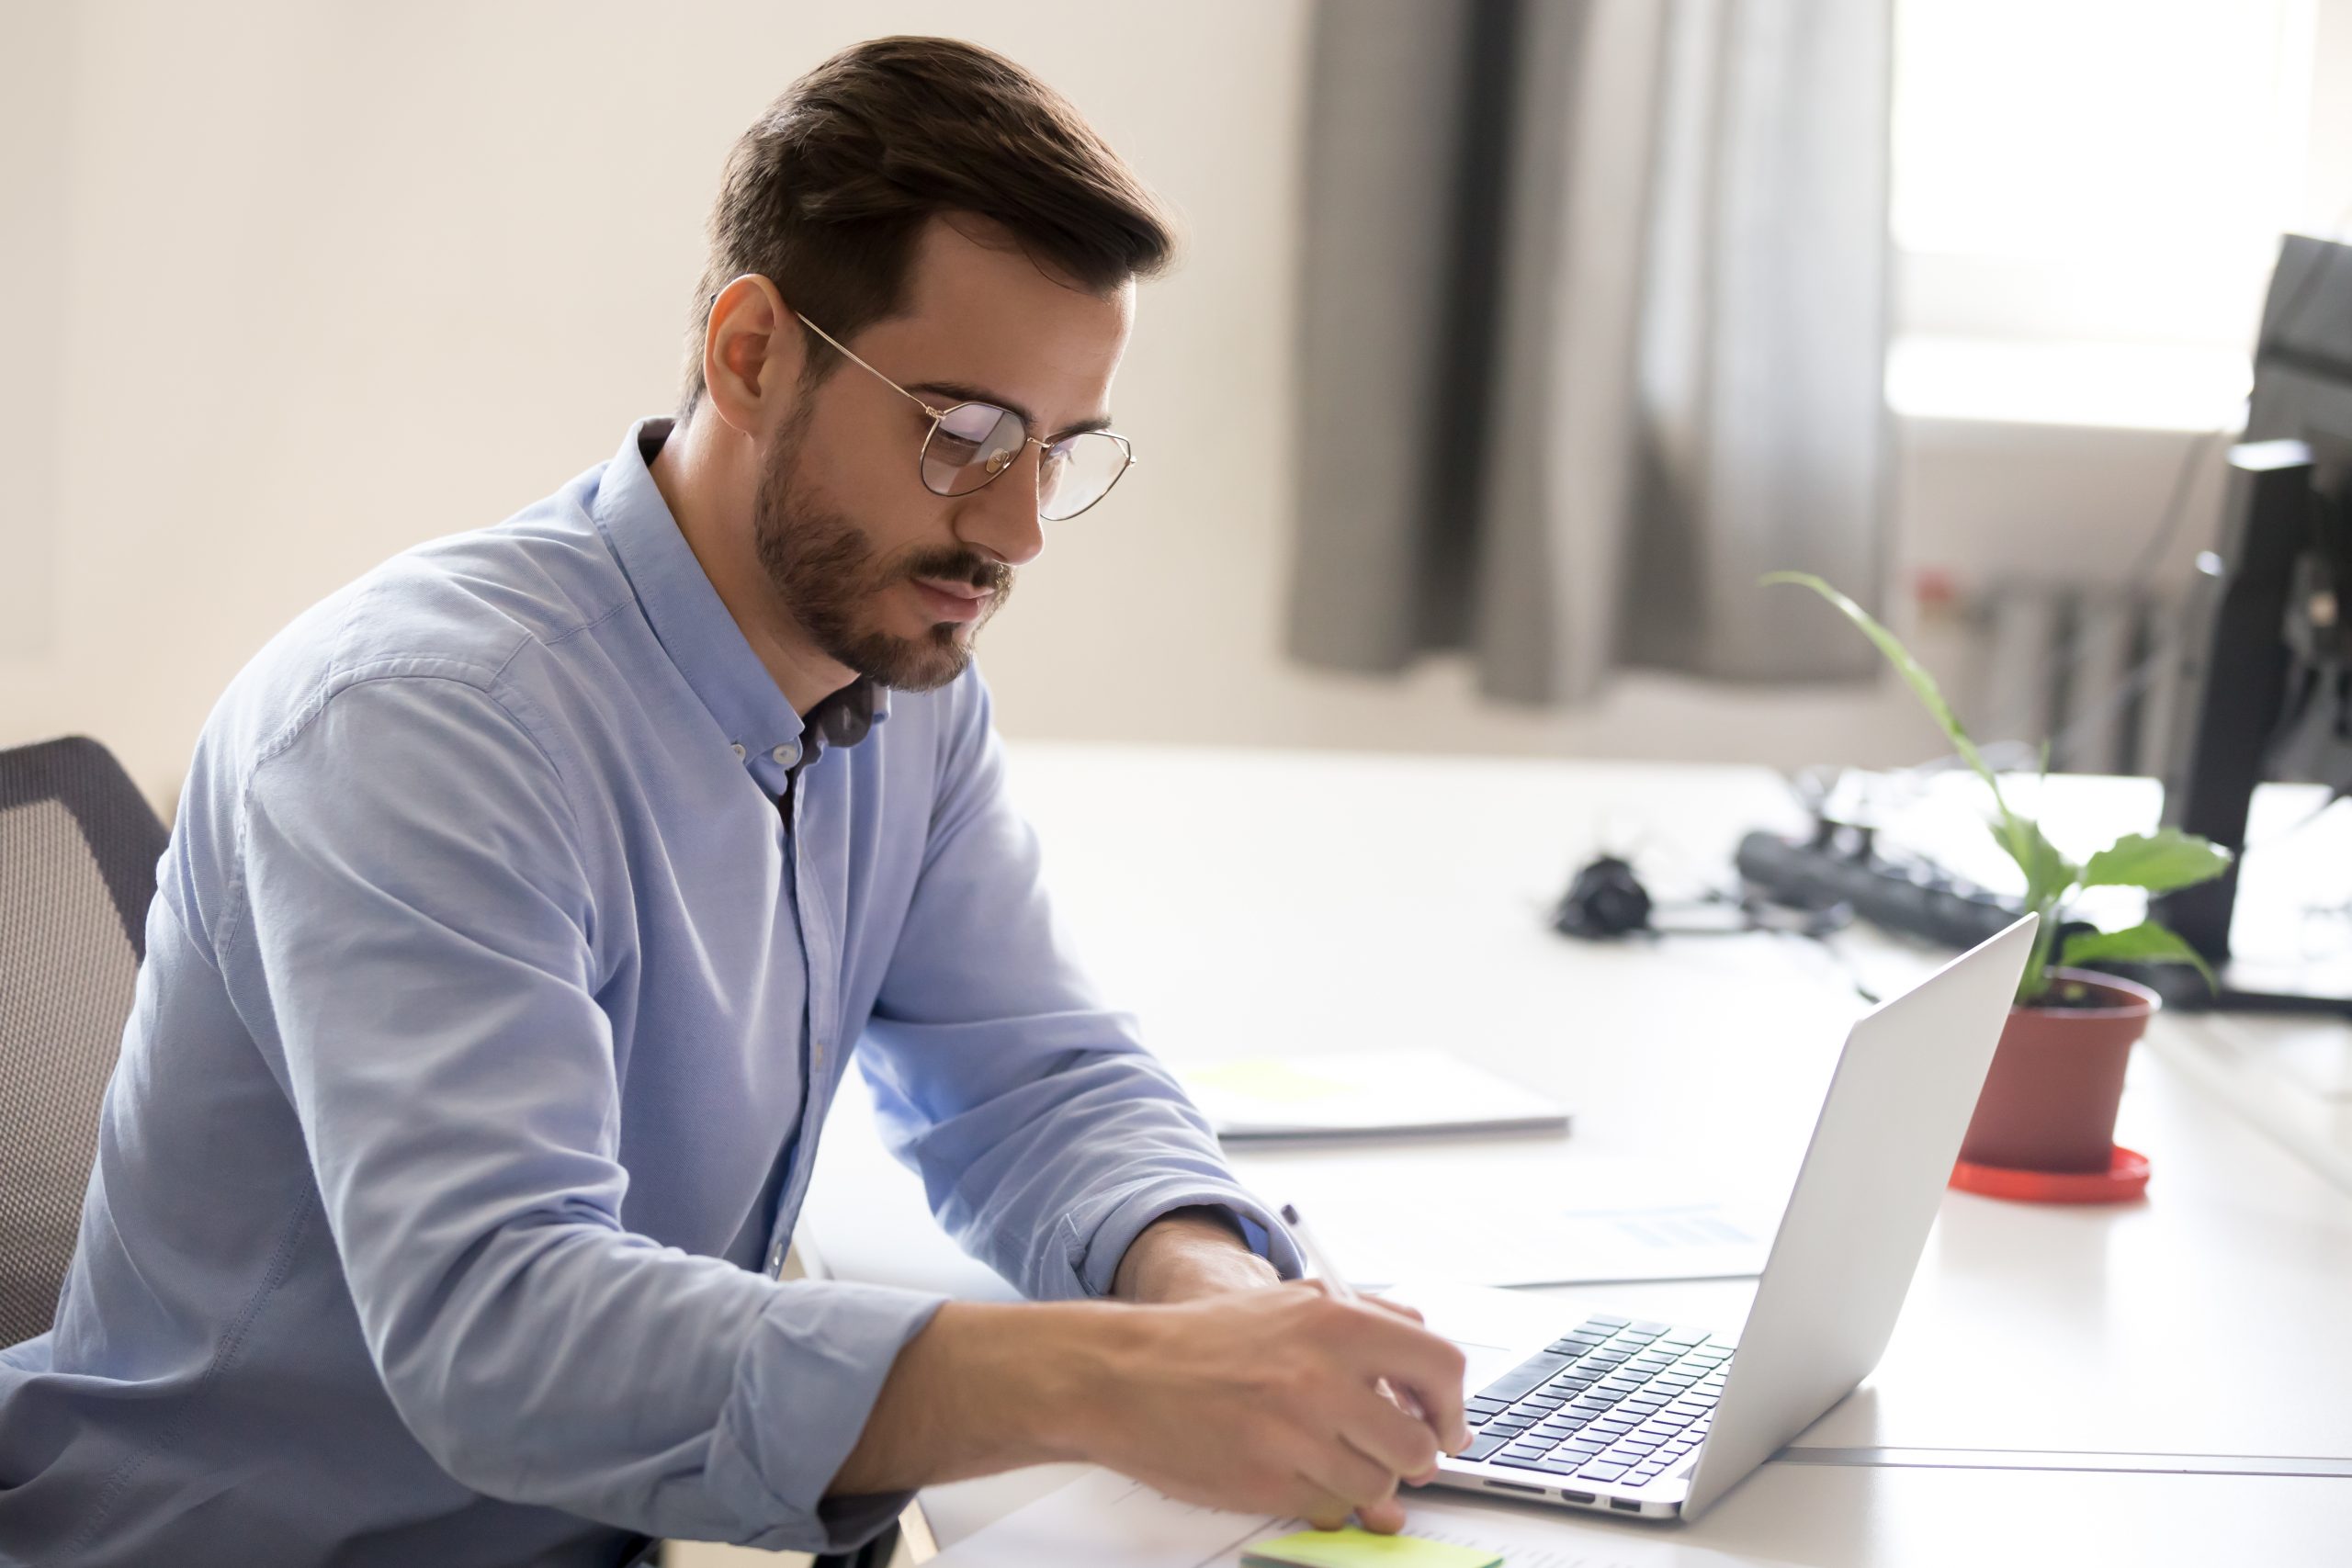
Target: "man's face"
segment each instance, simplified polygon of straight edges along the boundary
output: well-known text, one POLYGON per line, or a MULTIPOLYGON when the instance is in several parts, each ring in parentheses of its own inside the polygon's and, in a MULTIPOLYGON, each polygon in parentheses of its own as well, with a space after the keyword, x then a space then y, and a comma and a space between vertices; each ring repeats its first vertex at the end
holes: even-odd
MULTIPOLYGON (((758 558, 783 606, 821 655, 888 687, 923 691, 952 682, 969 661, 972 638, 1011 592, 1015 570, 1043 547, 1037 508, 1037 447, 1028 446, 993 482, 961 497, 934 496, 921 480, 917 457, 931 423, 921 408, 857 366, 820 345, 831 372, 787 411, 767 438, 753 519, 758 558)), ((1020 412, 1032 435, 1048 443, 1073 427, 1107 418, 1110 384, 1124 350, 1133 312, 1132 285, 1104 299, 1046 277, 1027 256, 972 221, 933 220, 919 241, 909 280, 908 310, 843 341, 871 366, 937 409, 972 399, 1020 412)))

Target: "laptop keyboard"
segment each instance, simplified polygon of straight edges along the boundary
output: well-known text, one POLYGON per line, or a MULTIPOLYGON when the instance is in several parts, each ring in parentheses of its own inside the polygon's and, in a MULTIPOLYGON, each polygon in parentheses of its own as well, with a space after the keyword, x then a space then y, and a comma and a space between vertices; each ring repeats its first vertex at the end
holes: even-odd
POLYGON ((1475 1441, 1458 1458, 1600 1483, 1642 1485, 1682 1461, 1704 1438, 1727 1372, 1733 1348, 1712 1340, 1704 1332, 1597 1314, 1464 1402, 1475 1441))

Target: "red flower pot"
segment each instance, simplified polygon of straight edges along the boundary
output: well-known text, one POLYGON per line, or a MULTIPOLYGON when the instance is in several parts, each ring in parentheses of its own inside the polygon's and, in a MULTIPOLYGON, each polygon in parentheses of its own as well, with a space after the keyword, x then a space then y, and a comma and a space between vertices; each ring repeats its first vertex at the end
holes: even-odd
POLYGON ((1961 1159, 1971 1164, 2041 1171, 2105 1172, 2110 1165, 2114 1126, 2130 1052, 2161 1002, 2154 992, 2132 982, 2084 970, 2054 969, 2053 984, 2087 989, 2092 1005, 2013 1007, 1962 1147, 1961 1159))

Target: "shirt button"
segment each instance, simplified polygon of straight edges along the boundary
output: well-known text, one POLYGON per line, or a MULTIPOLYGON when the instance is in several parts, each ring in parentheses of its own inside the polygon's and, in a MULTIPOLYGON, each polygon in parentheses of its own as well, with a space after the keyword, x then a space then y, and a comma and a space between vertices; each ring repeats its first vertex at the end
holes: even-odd
POLYGON ((739 761, 746 758, 747 754, 746 747, 740 743, 733 743, 729 748, 739 761))
POLYGON ((788 742, 775 747, 771 754, 775 761, 781 765, 791 766, 798 761, 802 750, 797 742, 788 742))

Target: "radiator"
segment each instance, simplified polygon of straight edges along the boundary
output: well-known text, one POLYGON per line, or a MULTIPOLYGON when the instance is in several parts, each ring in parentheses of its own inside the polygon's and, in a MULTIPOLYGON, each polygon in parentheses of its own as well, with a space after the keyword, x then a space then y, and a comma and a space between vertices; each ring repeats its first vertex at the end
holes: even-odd
POLYGON ((1967 607, 1972 664, 1960 705, 1963 720, 1980 741, 2049 742, 2052 772, 2163 775, 2178 694, 2177 631, 2182 618, 2178 595, 2162 590, 2019 580, 1999 582, 1973 595, 1967 607))

